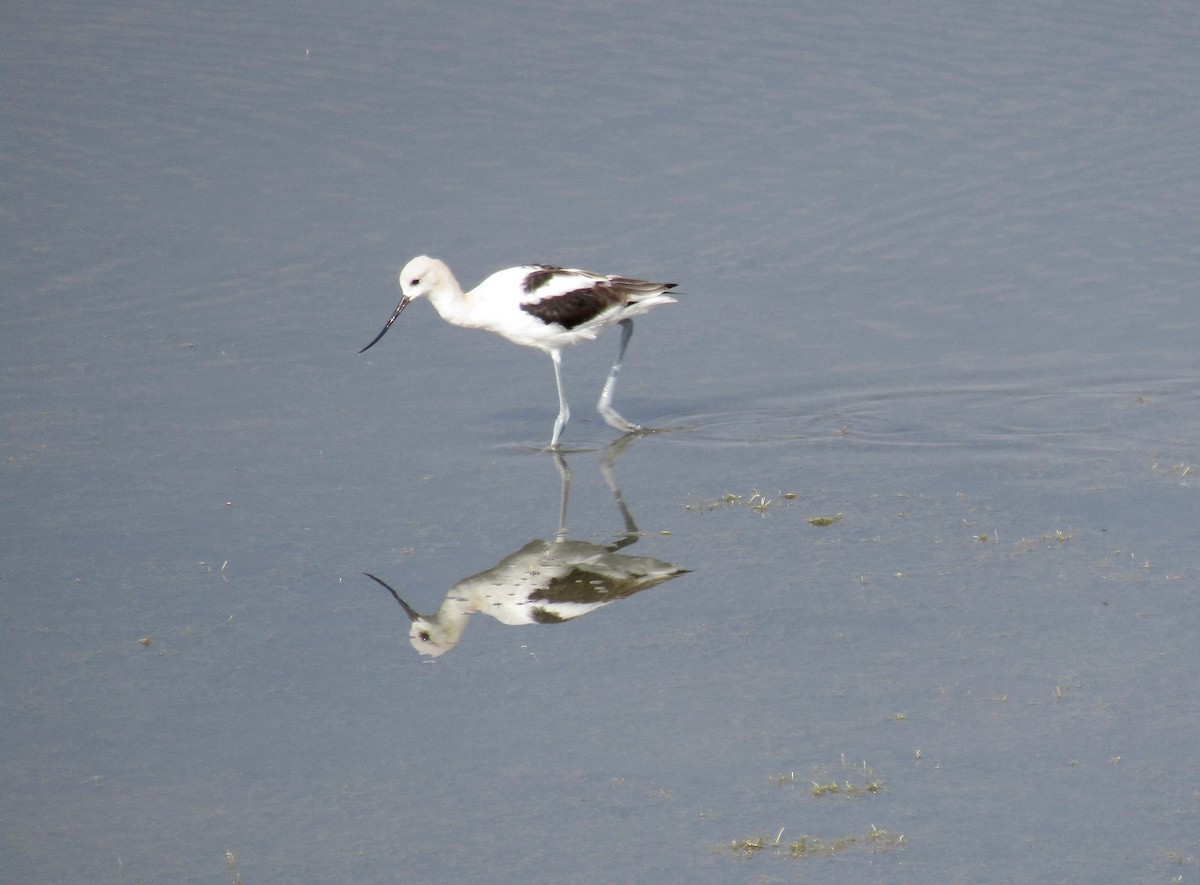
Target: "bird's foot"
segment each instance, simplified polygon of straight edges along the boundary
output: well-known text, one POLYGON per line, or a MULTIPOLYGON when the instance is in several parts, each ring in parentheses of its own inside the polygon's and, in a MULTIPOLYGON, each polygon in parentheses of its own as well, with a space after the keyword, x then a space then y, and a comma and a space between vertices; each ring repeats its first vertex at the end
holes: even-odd
POLYGON ((601 416, 608 425, 613 428, 624 433, 636 433, 645 429, 640 425, 636 424, 626 419, 610 407, 607 409, 599 409, 601 416))

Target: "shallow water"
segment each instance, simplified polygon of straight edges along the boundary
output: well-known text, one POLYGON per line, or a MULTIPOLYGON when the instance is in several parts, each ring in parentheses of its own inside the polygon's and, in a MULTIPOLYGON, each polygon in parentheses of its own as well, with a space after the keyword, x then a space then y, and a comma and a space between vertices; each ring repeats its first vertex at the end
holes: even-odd
POLYGON ((1014 3, 979 9, 936 3, 780 8, 697 3, 322 6, 64 3, 3 13, 3 439, 2 854, 5 881, 689 882, 838 877, 842 881, 1168 881, 1195 876, 1197 666, 1200 213, 1196 169, 1199 13, 1190 4, 1014 3), (661 429, 620 446, 591 408, 617 345, 612 337, 564 355, 574 416, 564 440, 573 477, 564 536, 601 549, 628 536, 603 468, 604 459, 640 533, 620 554, 671 563, 689 572, 560 624, 509 626, 477 612, 451 650, 432 661, 409 648, 409 617, 363 571, 381 576, 419 613, 433 612, 456 584, 559 530, 560 475, 544 446, 556 409, 550 360, 494 337, 452 328, 417 304, 369 355, 355 356, 395 306, 397 269, 421 251, 443 257, 467 286, 507 265, 540 260, 679 283, 685 297, 639 321, 616 399, 623 414, 661 429))

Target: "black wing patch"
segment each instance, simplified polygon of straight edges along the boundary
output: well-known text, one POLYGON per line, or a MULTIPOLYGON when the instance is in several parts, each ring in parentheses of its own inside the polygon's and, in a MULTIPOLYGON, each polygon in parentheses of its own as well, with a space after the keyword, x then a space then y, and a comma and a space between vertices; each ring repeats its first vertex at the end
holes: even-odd
POLYGON ((535 265, 538 269, 527 276, 523 283, 524 291, 530 295, 547 283, 557 275, 563 271, 563 268, 551 265, 535 265))
POLYGON ((625 303, 625 297, 609 288, 604 289, 594 286, 589 286, 537 302, 522 305, 523 310, 545 323, 558 325, 565 329, 572 329, 593 319, 612 307, 625 303))
MULTIPOLYGON (((523 310, 545 323, 558 325, 565 329, 573 329, 592 320, 613 308, 637 301, 644 296, 656 294, 675 287, 674 283, 658 283, 619 277, 597 279, 594 283, 560 295, 521 305, 523 310)), ((540 276, 539 286, 562 270, 559 268, 548 268, 530 275, 526 282, 526 288, 530 289, 530 280, 540 276)))

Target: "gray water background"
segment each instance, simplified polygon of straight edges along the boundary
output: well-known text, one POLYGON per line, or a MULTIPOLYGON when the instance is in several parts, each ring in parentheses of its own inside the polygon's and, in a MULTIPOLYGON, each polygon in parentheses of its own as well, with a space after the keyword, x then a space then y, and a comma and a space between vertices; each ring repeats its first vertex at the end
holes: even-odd
MULTIPOLYGON (((1193 2, 813 3, 204 3, 12 3, 0 14, 3 440, 0 696, 0 878, 7 882, 339 882, 1194 881, 1198 874, 1200 334, 1200 9, 1193 2), (369 355, 355 356, 395 307, 397 269, 422 251, 445 259, 468 287, 498 268, 536 260, 678 282, 685 296, 638 322, 616 403, 628 417, 670 430, 631 441, 614 470, 643 536, 628 552, 676 563, 691 573, 563 625, 510 627, 476 614, 457 648, 431 663, 409 648, 405 615, 362 571, 382 575, 419 611, 433 611, 451 586, 557 528, 559 476, 544 446, 556 408, 550 360, 490 335, 451 328, 418 303, 369 355), (839 850, 796 859, 787 847, 804 834, 839 850)), ((609 337, 564 355, 573 408, 569 537, 610 544, 623 528, 598 464, 614 433, 591 410, 617 341, 609 337)))

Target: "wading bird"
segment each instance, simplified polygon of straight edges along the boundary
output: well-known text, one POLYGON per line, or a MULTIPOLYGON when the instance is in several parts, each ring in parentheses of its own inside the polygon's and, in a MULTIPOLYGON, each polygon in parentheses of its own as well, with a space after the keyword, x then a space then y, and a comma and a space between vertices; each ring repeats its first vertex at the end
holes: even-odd
POLYGON ((494 273, 469 292, 464 292, 444 261, 420 255, 405 265, 399 279, 402 298, 380 334, 358 353, 363 353, 380 340, 411 301, 427 297, 443 319, 457 326, 489 330, 519 345, 538 348, 549 354, 553 362, 560 410, 554 424, 550 447, 556 449, 570 415, 561 375, 561 349, 595 337, 613 324, 622 327, 618 354, 602 390, 597 409, 608 425, 627 434, 643 429, 620 415, 612 404, 618 373, 633 330, 633 319, 659 305, 676 301, 666 292, 676 285, 593 273, 547 265, 518 266, 494 273))

